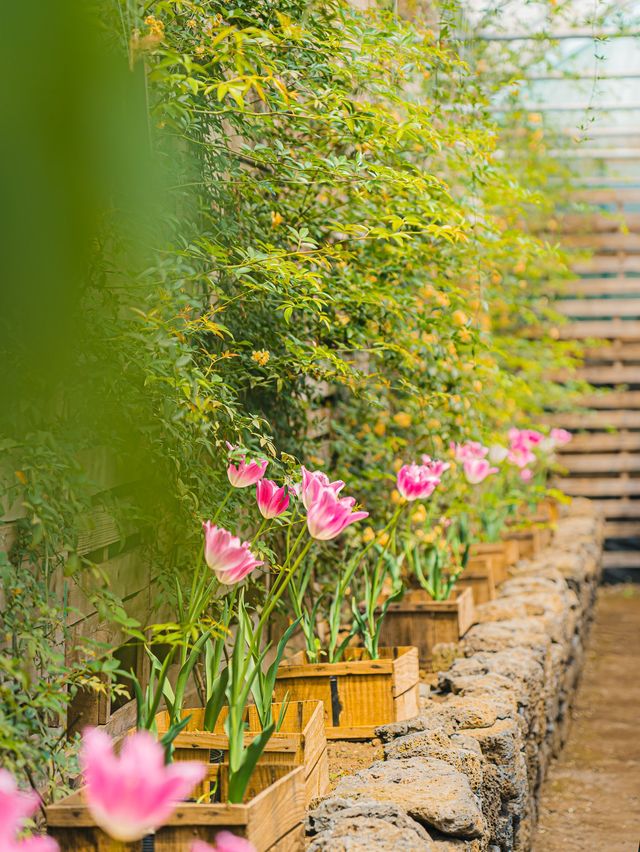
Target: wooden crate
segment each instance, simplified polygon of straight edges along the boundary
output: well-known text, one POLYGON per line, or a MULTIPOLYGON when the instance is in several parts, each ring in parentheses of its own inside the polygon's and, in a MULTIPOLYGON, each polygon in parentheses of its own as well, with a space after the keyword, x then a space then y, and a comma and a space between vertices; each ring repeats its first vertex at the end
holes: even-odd
POLYGON ((381 647, 379 659, 371 660, 363 648, 347 648, 342 662, 309 664, 303 650, 281 664, 277 677, 275 692, 276 700, 282 700, 287 694, 291 700, 318 700, 323 701, 326 736, 330 739, 368 739, 373 737, 377 726, 410 718, 418 714, 418 695, 419 677, 418 654, 416 647, 381 647))
POLYGON ((449 644, 457 642, 475 621, 475 609, 471 589, 454 589, 449 599, 445 601, 435 601, 423 590, 409 590, 402 600, 389 606, 382 628, 382 640, 386 643, 410 643, 417 648, 420 662, 425 664, 431 659, 434 646, 441 643, 449 644))
POLYGON ((456 581, 456 587, 462 590, 470 588, 475 606, 496 599, 496 574, 494 570, 494 565, 497 561, 490 555, 470 557, 465 569, 456 581))
MULTIPOLYGON (((180 805, 164 826, 155 832, 154 852, 186 852, 194 840, 203 840, 213 845, 216 833, 225 830, 250 840, 259 852, 302 852, 304 845, 304 768, 272 765, 267 772, 263 766, 260 775, 268 778, 268 783, 261 782, 257 790, 252 776, 250 792, 243 804, 203 804, 187 802, 180 805)), ((69 850, 76 852, 140 852, 141 841, 122 843, 111 840, 95 823, 84 800, 83 791, 78 791, 46 809, 48 833, 59 842, 62 852, 69 850)), ((225 776, 228 767, 212 764, 209 771, 212 780, 219 775, 225 776)))
MULTIPOLYGON (((268 742, 257 768, 258 773, 261 764, 304 767, 305 789, 305 804, 326 792, 329 785, 327 746, 324 725, 324 709, 321 702, 316 700, 300 701, 293 700, 288 703, 280 730, 274 733, 268 742)), ((192 708, 183 711, 182 717, 191 716, 186 727, 175 739, 175 760, 198 760, 208 763, 210 750, 217 749, 224 753, 223 762, 227 762, 228 738, 224 729, 226 707, 222 712, 213 732, 204 731, 204 708, 192 708)), ((246 716, 247 729, 244 740, 249 743, 261 730, 259 719, 255 706, 248 706, 246 716)), ((161 736, 169 729, 169 715, 165 711, 156 716, 157 732, 161 736)), ((282 703, 273 703, 273 718, 278 720, 282 703)))
POLYGON ((491 556, 492 558, 494 573, 494 581, 497 587, 508 578, 508 574, 509 568, 517 562, 519 557, 519 551, 517 542, 510 540, 501 540, 497 542, 484 542, 473 544, 470 549, 470 559, 479 556, 491 556))

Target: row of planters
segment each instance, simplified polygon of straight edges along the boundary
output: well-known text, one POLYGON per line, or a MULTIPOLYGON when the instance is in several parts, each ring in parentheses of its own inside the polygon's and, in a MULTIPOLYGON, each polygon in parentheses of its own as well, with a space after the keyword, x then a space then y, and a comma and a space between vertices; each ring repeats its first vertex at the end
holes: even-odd
MULTIPOLYGON (((228 473, 231 490, 254 488, 261 522, 256 526, 249 507, 237 517, 240 537, 217 525, 217 516, 204 524, 205 545, 202 562, 193 569, 191 589, 175 588, 179 608, 170 621, 154 627, 144 645, 151 673, 144 683, 127 671, 137 708, 137 729, 116 744, 101 730, 85 731, 81 754, 84 782, 72 795, 47 808, 48 837, 27 840, 45 849, 106 850, 179 850, 232 849, 285 850, 302 848, 305 804, 328 789, 327 739, 371 739, 377 726, 417 715, 420 666, 429 664, 435 644, 456 642, 474 622, 474 603, 492 599, 510 564, 544 546, 554 517, 545 482, 556 448, 571 438, 565 431, 511 430, 504 445, 484 446, 477 442, 451 446, 449 460, 421 459, 420 463, 403 464, 389 481, 389 515, 377 529, 363 524, 370 514, 342 492, 346 484, 302 467, 301 480, 280 485, 266 478, 266 460, 248 460, 242 451, 231 446, 228 473)), ((6 834, 12 842, 28 809, 24 800, 6 834)), ((24 796, 3 777, 8 799, 24 796)))

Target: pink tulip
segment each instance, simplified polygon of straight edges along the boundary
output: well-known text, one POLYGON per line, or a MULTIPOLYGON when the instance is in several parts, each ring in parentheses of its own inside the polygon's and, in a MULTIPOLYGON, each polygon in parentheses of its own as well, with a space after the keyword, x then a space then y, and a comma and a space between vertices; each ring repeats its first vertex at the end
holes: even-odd
POLYGON ((532 479, 533 475, 533 471, 525 467, 520 472, 520 477, 524 482, 528 482, 532 479))
POLYGON ((531 447, 535 446, 541 442, 544 438, 544 435, 538 431, 529 429, 520 430, 516 428, 511 428, 508 433, 509 440, 512 445, 531 447))
POLYGON ((488 448, 483 445, 479 442, 474 441, 470 441, 463 444, 450 443, 450 448, 454 451, 455 457, 458 462, 464 463, 464 461, 472 459, 482 459, 488 454, 488 448))
POLYGON ((476 459, 464 460, 463 467, 464 473, 466 478, 469 483, 474 485, 480 483, 489 476, 498 472, 498 467, 492 467, 486 459, 476 459))
POLYGON ((411 501, 429 498, 440 483, 440 477, 434 474, 429 464, 418 465, 416 463, 405 465, 398 471, 397 478, 397 487, 399 492, 406 500, 411 501))
POLYGON ((266 479, 262 479, 256 485, 256 495, 258 507, 260 512, 265 519, 272 519, 284 513, 287 509, 289 505, 290 499, 284 486, 279 488, 273 481, 266 479))
POLYGON ((322 489, 327 488, 331 489, 336 495, 341 491, 345 484, 342 480, 330 481, 329 477, 322 471, 310 472, 303 466, 301 467, 302 479, 300 486, 295 490, 298 491, 304 505, 307 510, 317 499, 322 489))
POLYGON ((114 755, 112 739, 102 730, 89 728, 84 731, 80 759, 86 785, 84 792, 89 810, 97 825, 114 839, 125 842, 136 841, 160 827, 168 820, 179 803, 185 799, 206 774, 206 764, 192 761, 164 765, 164 748, 148 731, 141 731, 125 739, 119 756, 114 755))
POLYGON ((226 831, 221 831, 216 835, 214 847, 202 841, 195 841, 191 847, 190 852, 256 852, 255 846, 247 840, 226 831))
MULTIPOLYGON (((268 464, 268 460, 252 461, 247 462, 244 455, 237 465, 230 463, 227 469, 227 473, 229 481, 233 487, 242 488, 256 484, 264 475, 268 464)), ((233 446, 227 442, 228 450, 234 450, 233 446)))
POLYGON ((202 524, 205 532, 205 559, 208 565, 222 584, 229 585, 240 582, 257 567, 265 563, 256 559, 249 549, 249 542, 243 542, 226 530, 213 525, 211 521, 207 521, 202 524))
POLYGON ((510 463, 522 468, 536 461, 536 457, 532 451, 528 447, 522 446, 513 446, 513 444, 509 450, 507 458, 510 463))
MULTIPOLYGON (((365 511, 352 511, 355 504, 355 499, 350 497, 340 498, 334 489, 330 485, 322 488, 316 493, 314 488, 314 496, 307 508, 307 527, 312 538, 320 540, 331 540, 341 534, 348 525, 368 517, 369 513, 365 511)), ((310 500, 310 494, 308 490, 306 497, 310 500)))
POLYGON ((15 838, 22 829, 25 821, 34 814, 39 805, 39 798, 36 792, 19 790, 13 777, 8 770, 0 769, 0 849, 4 852, 59 852, 59 847, 54 839, 44 836, 34 836, 19 840, 15 838))
POLYGON ((550 433, 550 438, 552 439, 556 446, 562 446, 567 444, 573 439, 572 433, 564 429, 560 428, 553 428, 550 433))
POLYGON ((434 460, 425 454, 422 457, 423 466, 428 467, 432 476, 438 478, 451 467, 450 463, 438 460, 434 460))

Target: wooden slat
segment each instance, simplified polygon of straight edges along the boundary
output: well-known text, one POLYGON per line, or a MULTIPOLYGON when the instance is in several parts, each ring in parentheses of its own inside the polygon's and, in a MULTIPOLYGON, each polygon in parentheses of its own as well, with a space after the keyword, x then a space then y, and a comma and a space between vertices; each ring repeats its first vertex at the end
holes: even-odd
POLYGON ((603 568, 635 568, 640 569, 640 550, 636 551, 608 551, 603 554, 603 568))
MULTIPOLYGON (((576 191, 573 196, 573 200, 593 204, 613 204, 640 203, 640 189, 620 187, 622 188, 604 188, 580 190, 576 191)), ((619 128, 612 128, 610 132, 616 132, 619 128)), ((589 129, 589 135, 593 131, 589 129)))
POLYGON ((592 502, 595 508, 602 513, 607 519, 612 518, 640 518, 640 500, 623 499, 594 499, 592 502))
POLYGON ((617 317, 632 317, 636 318, 640 316, 640 298, 616 299, 597 299, 577 299, 557 300, 554 304, 554 309, 565 316, 574 317, 604 318, 617 317))
POLYGON ((633 340, 640 341, 640 320, 627 320, 613 319, 611 320, 587 320, 568 323, 558 328, 559 337, 565 340, 595 338, 633 340))
POLYGON ((605 534, 606 538, 621 538, 640 537, 640 521, 608 521, 605 526, 605 534))
POLYGON ((629 362, 640 361, 640 343, 636 343, 619 341, 614 341, 609 344, 593 348, 589 347, 584 350, 585 360, 593 362, 600 361, 605 362, 609 361, 624 362, 629 362))
POLYGON ((575 453, 591 452, 590 453, 640 450, 640 433, 628 432, 610 433, 595 432, 574 435, 573 440, 563 448, 561 458, 562 464, 566 464, 566 456, 575 453))
POLYGON ((586 395, 581 398, 581 403, 585 408, 604 409, 633 409, 640 408, 640 391, 632 390, 619 391, 615 390, 610 390, 600 394, 586 395))
POLYGON ((577 369, 577 377, 596 385, 608 384, 612 385, 627 384, 640 384, 640 366, 617 365, 611 366, 594 366, 589 365, 577 369))
POLYGON ((640 495, 640 479, 627 479, 620 477, 608 478, 604 477, 582 478, 562 478, 558 479, 559 488, 571 496, 597 497, 602 496, 635 496, 640 495))
MULTIPOLYGON (((580 213, 573 213, 562 216, 558 221, 559 231, 563 234, 568 234, 578 232, 606 233, 611 232, 617 232, 624 233, 625 229, 629 231, 640 231, 640 213, 624 213, 616 209, 610 212, 580 213)), ((639 156, 640 156, 640 149, 636 149, 639 156)))
POLYGON ((636 256, 627 256, 623 254, 616 256, 596 254, 587 259, 576 261, 572 264, 573 271, 577 274, 596 274, 600 275, 607 274, 627 274, 640 272, 640 259, 636 256))
POLYGON ((640 278, 631 277, 627 278, 618 277, 610 278, 585 278, 564 282, 559 290, 562 295, 590 296, 636 294, 640 297, 640 278))
POLYGON ((571 473, 599 473, 632 472, 640 471, 640 454, 618 452, 620 453, 588 453, 563 456, 561 464, 571 473))
POLYGON ((574 413, 560 413, 553 415, 548 415, 544 418, 549 425, 556 425, 571 429, 591 429, 595 430, 618 429, 640 429, 640 411, 594 411, 574 413))
MULTIPOLYGON (((562 241, 564 246, 569 248, 611 253, 623 252, 636 254, 640 252, 640 233, 600 233, 598 234, 574 234, 564 235, 562 241)), ((547 239, 552 242, 557 241, 557 234, 547 235, 547 239)))

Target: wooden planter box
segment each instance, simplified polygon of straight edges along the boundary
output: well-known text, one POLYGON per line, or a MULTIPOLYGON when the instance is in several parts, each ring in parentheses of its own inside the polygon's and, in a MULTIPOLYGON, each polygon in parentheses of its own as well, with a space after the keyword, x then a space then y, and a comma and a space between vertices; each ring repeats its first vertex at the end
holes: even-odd
POLYGON ((493 556, 477 556, 469 559, 468 563, 465 569, 456 581, 456 587, 462 590, 468 589, 472 592, 474 605, 479 605, 495 599, 497 582, 496 577, 497 572, 494 568, 495 562, 493 556))
MULTIPOLYGON (((305 804, 326 792, 329 785, 329 772, 324 720, 324 709, 320 701, 292 701, 288 703, 281 728, 270 739, 252 777, 252 783, 266 783, 269 778, 268 774, 260 781, 261 765, 304 766, 305 804)), ((191 716, 187 725, 174 741, 176 760, 199 760, 209 764, 211 749, 221 750, 224 754, 222 762, 227 762, 228 739, 224 727, 226 707, 222 712, 213 732, 204 731, 204 708, 183 710, 182 717, 191 716)), ((255 706, 248 706, 246 715, 247 729, 245 740, 249 743, 261 730, 255 706)), ((169 713, 163 712, 155 716, 159 737, 168 731, 169 713)), ((276 720, 281 712, 282 703, 274 703, 273 715, 276 720)), ((196 797, 208 792, 208 783, 203 782, 207 787, 195 792, 196 797)))
POLYGON ((473 544, 470 549, 470 558, 472 559, 478 556, 486 556, 491 557, 494 574, 494 581, 497 587, 508 578, 508 569, 518 561, 519 555, 518 543, 514 540, 510 539, 496 542, 485 542, 473 544))
POLYGON ((371 660, 363 648, 347 648, 342 662, 310 664, 303 650, 281 664, 277 677, 275 689, 276 700, 283 700, 286 694, 291 700, 320 699, 324 705, 325 732, 328 739, 371 739, 377 726, 417 716, 419 677, 418 653, 415 647, 388 647, 380 649, 380 659, 371 660))
POLYGON ((518 550, 520 559, 527 559, 535 557, 546 547, 550 544, 552 535, 550 528, 533 525, 527 528, 511 532, 506 540, 517 542, 518 550))
MULTIPOLYGON (((219 831, 226 830, 251 841, 259 852, 301 852, 304 847, 304 768, 275 765, 269 768, 269 783, 254 791, 243 804, 202 804, 187 802, 180 805, 166 824, 154 834, 154 852, 187 852, 195 839, 203 840, 213 845, 215 836, 219 831)), ((77 852, 141 852, 142 842, 120 843, 112 840, 96 826, 84 801, 82 790, 78 791, 46 809, 48 833, 58 841, 62 850, 73 850, 77 852)), ((212 764, 209 771, 211 782, 220 774, 223 788, 227 767, 212 764)))
POLYGON ((410 643, 417 647, 420 662, 426 663, 431 659, 433 647, 441 643, 449 644, 457 642, 475 621, 475 613, 473 597, 471 590, 454 588, 449 599, 445 601, 435 601, 423 590, 411 590, 406 593, 402 600, 389 606, 382 628, 382 637, 385 642, 410 643))

